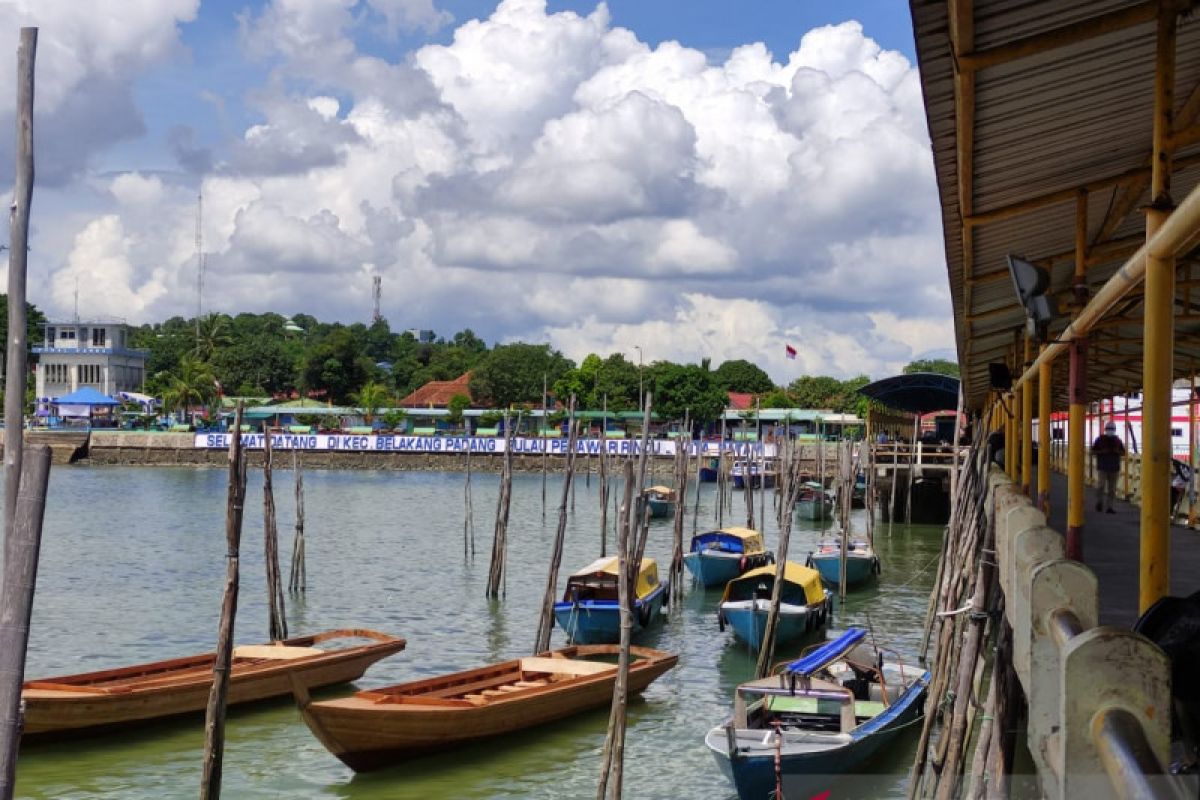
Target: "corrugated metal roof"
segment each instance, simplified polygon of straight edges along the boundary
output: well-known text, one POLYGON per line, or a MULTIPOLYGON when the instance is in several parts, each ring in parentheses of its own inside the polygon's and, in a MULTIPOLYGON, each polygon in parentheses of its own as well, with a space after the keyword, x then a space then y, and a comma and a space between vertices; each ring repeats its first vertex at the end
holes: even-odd
MULTIPOLYGON (((954 57, 950 32, 950 0, 910 0, 916 44, 942 209, 943 228, 966 403, 978 409, 987 398, 989 362, 1012 360, 1025 319, 1007 274, 1006 257, 1010 252, 1049 266, 1064 328, 1071 309, 1077 188, 1091 187, 1087 195, 1088 284, 1093 292, 1118 269, 1144 235, 1143 207, 1146 203, 1151 142, 1156 24, 1145 15, 1137 24, 977 69, 974 73, 971 203, 976 218, 1048 196, 1054 201, 1012 216, 976 222, 971 229, 970 276, 963 250, 964 224, 959 201, 954 57), (1137 190, 1135 201, 1122 206, 1122 195, 1137 190), (1106 220, 1115 209, 1126 209, 1121 219, 1106 220)), ((1072 24, 1086 23, 1111 12, 1147 10, 1144 0, 975 0, 961 4, 973 13, 973 56, 1072 24)), ((1093 334, 1089 355, 1089 395, 1099 397, 1135 389, 1141 384, 1141 304, 1137 291, 1109 314, 1129 316, 1128 324, 1106 319, 1093 334)), ((1175 108, 1194 115, 1200 98, 1200 19, 1181 17, 1177 31, 1175 108)), ((1171 188, 1173 196, 1180 199, 1200 181, 1200 145, 1177 150, 1171 188)), ((1176 372, 1190 374, 1200 360, 1199 324, 1192 320, 1176 324, 1176 372)), ((1055 370, 1055 396, 1065 398, 1066 369, 1059 363, 1055 370)), ((1182 303, 1193 290, 1183 282, 1176 296, 1182 303)), ((1180 259, 1180 279, 1190 278, 1192 267, 1180 259)), ((1200 307, 1186 312, 1200 319, 1200 307)), ((1193 291, 1200 306, 1200 284, 1193 291)))

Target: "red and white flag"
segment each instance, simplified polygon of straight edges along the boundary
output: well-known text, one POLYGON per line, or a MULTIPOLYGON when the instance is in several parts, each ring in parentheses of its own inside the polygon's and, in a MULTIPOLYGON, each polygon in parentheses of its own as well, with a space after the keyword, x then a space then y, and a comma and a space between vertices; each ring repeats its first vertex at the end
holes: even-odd
POLYGON ((797 350, 789 344, 785 344, 785 349, 786 357, 789 359, 795 360, 797 356, 797 350))

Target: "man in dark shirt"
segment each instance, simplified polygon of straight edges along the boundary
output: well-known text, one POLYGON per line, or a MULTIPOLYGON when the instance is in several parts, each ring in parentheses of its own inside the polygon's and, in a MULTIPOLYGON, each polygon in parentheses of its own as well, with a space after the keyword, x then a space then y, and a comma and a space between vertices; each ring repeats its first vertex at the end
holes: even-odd
POLYGON ((1092 446, 1092 453, 1096 463, 1096 468, 1099 479, 1099 491, 1095 507, 1097 511, 1105 510, 1109 513, 1114 513, 1113 505, 1117 480, 1121 465, 1121 460, 1125 454, 1125 448, 1121 440, 1116 435, 1116 424, 1110 421, 1105 425, 1104 434, 1096 438, 1092 446))

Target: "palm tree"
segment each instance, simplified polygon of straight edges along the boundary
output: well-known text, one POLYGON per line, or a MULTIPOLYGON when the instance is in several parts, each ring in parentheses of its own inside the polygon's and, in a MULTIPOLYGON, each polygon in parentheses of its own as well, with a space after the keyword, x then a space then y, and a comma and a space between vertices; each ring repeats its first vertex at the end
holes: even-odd
POLYGON ((372 424, 376 413, 386 406, 393 404, 393 398, 390 390, 384 384, 374 381, 369 381, 352 397, 359 411, 368 425, 372 424))
POLYGON ((176 371, 159 373, 158 378, 167 385, 163 393, 163 404, 167 408, 182 412, 192 406, 206 404, 216 394, 216 381, 210 366, 193 355, 185 355, 181 360, 176 371))
POLYGON ((218 350, 233 343, 229 325, 230 321, 228 316, 218 313, 211 313, 197 320, 196 344, 194 350, 194 355, 201 361, 210 363, 218 350))

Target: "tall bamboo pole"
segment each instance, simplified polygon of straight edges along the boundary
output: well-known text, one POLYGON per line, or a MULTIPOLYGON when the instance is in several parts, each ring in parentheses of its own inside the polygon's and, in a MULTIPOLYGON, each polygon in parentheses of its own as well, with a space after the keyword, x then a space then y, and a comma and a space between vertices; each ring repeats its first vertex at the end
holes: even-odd
POLYGON ((33 27, 22 27, 20 34, 17 56, 16 117, 16 159, 13 202, 10 213, 10 227, 8 285, 8 334, 5 392, 5 533, 11 537, 14 523, 22 470, 25 388, 28 356, 26 296, 28 241, 28 231, 35 172, 33 142, 34 70, 38 29, 33 27))
POLYGON ((302 461, 298 450, 293 450, 294 497, 295 509, 295 525, 289 584, 289 592, 298 592, 302 593, 306 591, 306 553, 304 499, 302 461))
POLYGON ((568 451, 566 457, 564 480, 559 508, 558 524, 552 549, 547 580, 535 643, 534 654, 540 653, 548 649, 554 620, 553 613, 557 590, 557 579, 561 564, 567 524, 569 494, 573 483, 577 440, 575 420, 576 398, 572 393, 569 403, 569 418, 568 451))
POLYGON ((505 435, 505 445, 497 504, 493 543, 486 596, 490 598, 500 597, 504 592, 505 562, 507 539, 507 527, 509 516, 511 495, 513 454, 512 452, 513 434, 508 413, 504 415, 505 435))
POLYGON ((543 520, 545 519, 546 511, 547 476, 548 441, 547 416, 547 374, 543 373, 542 413, 540 424, 540 440, 539 444, 542 450, 541 469, 542 482, 541 487, 541 503, 543 520))
POLYGON ((618 599, 620 611, 620 629, 618 669, 610 707, 610 716, 603 753, 601 774, 595 800, 621 797, 629 657, 633 620, 631 597, 630 571, 627 567, 630 557, 631 528, 635 527, 633 506, 634 494, 634 474, 632 462, 626 459, 623 465, 624 497, 618 517, 617 557, 618 561, 618 599))
POLYGON ((609 487, 607 443, 607 394, 603 398, 602 426, 600 446, 599 467, 600 537, 600 554, 602 558, 606 555, 609 487))
POLYGON ((471 460, 471 443, 468 439, 465 455, 464 507, 463 537, 464 559, 469 553, 472 558, 475 554, 474 519, 473 506, 471 460))
MULTIPOLYGON (((263 496, 264 510, 264 562, 269 614, 269 641, 279 641, 287 638, 287 629, 286 616, 278 553, 278 535, 272 475, 273 450, 270 432, 266 432, 264 438, 263 496)), ((241 436, 236 431, 234 436, 241 436)))
POLYGON ((216 800, 220 797, 225 731, 226 701, 228 691, 233 647, 233 638, 238 596, 240 547, 246 483, 246 464, 240 433, 244 407, 239 400, 230 444, 227 506, 226 511, 226 576, 216 653, 213 669, 213 680, 206 712, 204 761, 200 800, 216 800))
POLYGON ((780 608, 791 533, 799 479, 790 463, 781 475, 782 506, 783 510, 778 547, 775 564, 775 575, 767 619, 756 664, 756 678, 762 678, 768 675, 774 655, 778 618, 780 608))
POLYGON ((0 584, 0 799, 9 800, 13 797, 17 757, 22 727, 21 695, 36 581, 51 455, 50 447, 33 444, 23 458, 19 495, 10 515, 12 521, 4 543, 3 580, 0 584))

